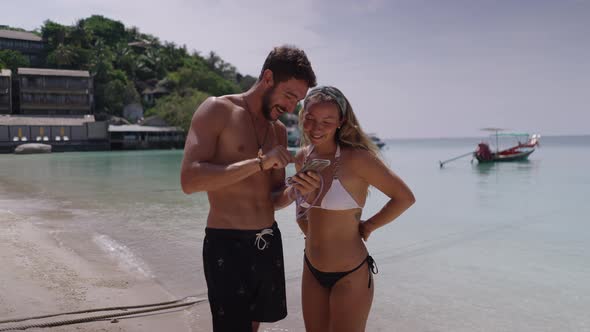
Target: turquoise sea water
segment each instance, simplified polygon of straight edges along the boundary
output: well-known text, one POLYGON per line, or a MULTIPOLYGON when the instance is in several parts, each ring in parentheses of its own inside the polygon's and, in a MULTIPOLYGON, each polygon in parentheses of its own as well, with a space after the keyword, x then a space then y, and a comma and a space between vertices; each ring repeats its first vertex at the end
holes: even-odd
MULTIPOLYGON (((590 227, 590 206, 587 202, 590 191, 590 136, 575 137, 545 137, 528 162, 481 165, 462 158, 439 169, 438 162, 472 150, 479 139, 388 140, 382 155, 392 169, 406 181, 416 195, 417 203, 396 221, 372 234, 368 246, 381 271, 376 277, 377 290, 367 331, 590 331, 590 227)), ((35 219, 65 239, 90 239, 125 268, 154 278, 176 296, 205 292, 201 255, 203 233, 208 206, 205 194, 183 195, 179 185, 179 169, 182 151, 133 151, 127 152, 65 153, 26 156, 0 155, 0 200, 14 202, 10 209, 35 219)), ((303 239, 294 221, 294 210, 292 206, 276 213, 284 238, 288 286, 293 294, 298 294, 303 239)), ((367 218, 385 203, 386 197, 372 189, 362 218, 367 218)), ((70 241, 73 249, 83 251, 84 243, 70 241)), ((297 308, 299 298, 289 299, 291 308, 297 308)))

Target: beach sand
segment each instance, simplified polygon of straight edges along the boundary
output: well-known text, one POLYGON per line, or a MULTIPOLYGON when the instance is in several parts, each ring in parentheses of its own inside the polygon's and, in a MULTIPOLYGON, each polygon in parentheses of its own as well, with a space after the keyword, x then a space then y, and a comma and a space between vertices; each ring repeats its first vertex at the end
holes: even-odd
MULTIPOLYGON (((151 279, 132 274, 122 270, 115 264, 98 264, 68 248, 61 245, 47 230, 37 226, 31 221, 4 208, 0 207, 0 290, 0 319, 18 318, 103 307, 133 305, 168 301, 174 299, 163 288, 151 279)), ((79 324, 49 329, 54 331, 191 331, 190 327, 193 314, 188 309, 174 312, 131 319, 121 319, 117 324, 106 321, 79 324)), ((66 316, 42 320, 46 322, 77 318, 81 316, 66 316)), ((18 323, 0 324, 0 328, 30 324, 34 322, 28 321, 18 323)), ((86 315, 98 315, 106 313, 100 312, 86 315)), ((48 329, 30 329, 31 331, 48 329)))
MULTIPOLYGON (((123 267, 91 240, 91 235, 84 236, 67 234, 61 221, 70 217, 52 209, 39 208, 38 202, 32 201, 23 205, 23 200, 2 198, 0 202, 0 296, 0 320, 35 316, 106 307, 136 305, 169 301, 178 299, 169 293, 154 279, 123 267)), ((78 331, 82 332, 101 331, 180 331, 201 332, 212 331, 209 304, 205 301, 189 307, 174 309, 167 313, 153 314, 135 318, 119 318, 117 324, 108 320, 41 329, 33 328, 26 331, 78 331)), ((300 278, 287 279, 288 318, 275 323, 263 323, 258 331, 304 331, 300 302, 300 278)), ((0 328, 58 321, 119 312, 101 312, 55 317, 38 320, 0 324, 0 328)), ((206 294, 196 294, 195 300, 206 298, 206 294)), ((297 268, 295 262, 291 262, 291 268, 297 268)))

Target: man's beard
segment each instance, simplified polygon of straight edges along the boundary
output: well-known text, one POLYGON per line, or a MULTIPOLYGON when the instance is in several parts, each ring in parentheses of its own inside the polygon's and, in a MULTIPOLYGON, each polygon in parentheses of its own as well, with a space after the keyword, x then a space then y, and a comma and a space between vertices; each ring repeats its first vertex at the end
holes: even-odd
POLYGON ((262 102, 262 114, 266 120, 270 121, 274 121, 277 119, 272 119, 271 114, 272 110, 271 103, 271 96, 273 93, 275 88, 273 87, 272 89, 268 91, 263 95, 262 102))

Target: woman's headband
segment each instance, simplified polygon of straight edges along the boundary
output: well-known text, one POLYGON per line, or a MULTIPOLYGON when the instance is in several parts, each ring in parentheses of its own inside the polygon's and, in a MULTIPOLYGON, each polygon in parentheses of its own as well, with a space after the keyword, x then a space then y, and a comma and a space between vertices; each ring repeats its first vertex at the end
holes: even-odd
POLYGON ((340 90, 334 87, 330 86, 319 86, 311 89, 308 93, 304 101, 304 106, 307 105, 309 99, 314 96, 320 94, 328 96, 334 99, 338 105, 340 109, 342 117, 344 117, 346 113, 347 105, 346 99, 340 90))

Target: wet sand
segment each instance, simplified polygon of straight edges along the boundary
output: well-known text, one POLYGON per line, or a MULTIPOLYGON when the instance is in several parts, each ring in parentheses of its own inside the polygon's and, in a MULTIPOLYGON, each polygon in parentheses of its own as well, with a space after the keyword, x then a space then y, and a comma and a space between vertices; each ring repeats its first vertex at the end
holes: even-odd
MULTIPOLYGON (((0 319, 7 319, 34 316, 94 308, 155 303, 172 300, 172 296, 153 280, 134 275, 120 269, 114 264, 100 264, 80 255, 74 251, 61 245, 48 230, 37 226, 29 220, 10 211, 4 205, 0 210, 0 309, 0 319)), ((49 329, 56 331, 190 331, 191 314, 190 309, 176 312, 133 319, 123 319, 116 323, 105 321, 79 324, 49 329)), ((38 320, 16 323, 0 324, 0 328, 38 323, 38 320)), ((77 318, 81 316, 67 316, 42 320, 46 322, 77 318)), ((106 313, 93 313, 97 315, 106 313)))

